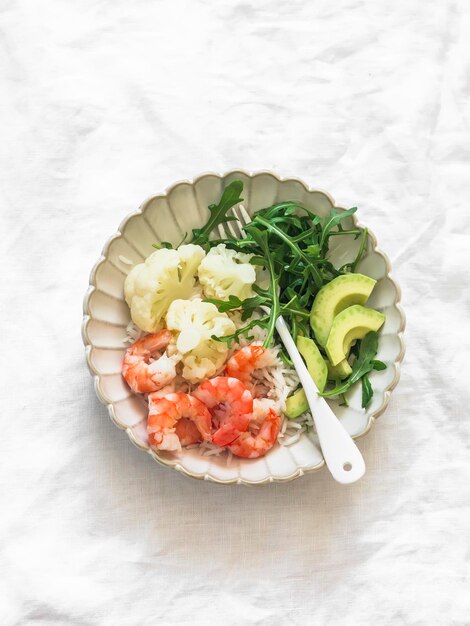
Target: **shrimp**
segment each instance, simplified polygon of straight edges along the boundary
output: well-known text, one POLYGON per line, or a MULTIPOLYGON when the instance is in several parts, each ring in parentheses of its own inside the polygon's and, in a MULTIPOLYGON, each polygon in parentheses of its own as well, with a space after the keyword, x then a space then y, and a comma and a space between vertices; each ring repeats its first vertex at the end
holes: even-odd
MULTIPOLYGON (((178 420, 175 426, 175 431, 179 439, 182 446, 185 446, 201 442, 201 435, 195 424, 188 417, 183 417, 178 420)), ((152 393, 152 402, 157 398, 162 398, 175 391, 175 385, 173 380, 172 382, 161 389, 152 393)))
POLYGON ((270 410, 276 410, 277 404, 274 400, 267 398, 253 398, 253 414, 252 418, 250 422, 250 427, 254 426, 257 427, 261 426, 269 411, 270 410))
POLYGON ((227 376, 238 378, 251 390, 255 389, 252 383, 252 374, 254 370, 272 365, 275 361, 270 351, 259 345, 251 344, 242 348, 230 357, 226 365, 227 376))
POLYGON ((182 446, 188 446, 202 441, 202 436, 194 422, 190 418, 184 417, 177 421, 175 428, 175 431, 182 446))
POLYGON ((272 448, 277 438, 280 427, 280 417, 273 409, 269 409, 264 420, 261 425, 257 434, 253 434, 251 431, 242 432, 237 439, 228 445, 228 449, 236 456, 246 458, 257 458, 265 455, 268 450, 272 448))
POLYGON ((252 417, 253 405, 253 399, 251 393, 240 380, 230 377, 219 376, 203 382, 193 394, 207 406, 212 416, 212 424, 215 429, 212 438, 212 442, 220 446, 224 446, 234 441, 242 432, 246 431, 252 417))
POLYGON ((149 411, 147 429, 150 445, 160 450, 175 451, 181 450, 181 445, 188 445, 202 440, 211 441, 211 415, 203 402, 188 394, 180 392, 176 393, 170 393, 163 397, 157 393, 149 394, 149 411))
POLYGON ((134 393, 149 393, 154 392, 163 387, 173 380, 176 375, 174 359, 160 354, 169 343, 172 336, 170 330, 163 330, 154 334, 150 334, 137 341, 127 350, 123 360, 122 369, 122 375, 134 393))

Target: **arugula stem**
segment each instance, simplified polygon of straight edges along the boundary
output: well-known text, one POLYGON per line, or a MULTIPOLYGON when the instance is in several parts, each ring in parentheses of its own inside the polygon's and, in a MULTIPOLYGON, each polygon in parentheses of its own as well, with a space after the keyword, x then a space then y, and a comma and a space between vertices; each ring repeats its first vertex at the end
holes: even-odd
POLYGON ((351 385, 349 382, 349 379, 347 379, 346 382, 339 386, 337 386, 329 391, 323 391, 320 395, 323 397, 331 397, 339 395, 341 395, 349 389, 351 385))
POLYGON ((297 319, 294 315, 291 320, 291 333, 294 340, 295 343, 297 341, 298 331, 298 324, 297 319))
POLYGON ((303 310, 289 307, 288 305, 282 305, 281 303, 280 310, 280 314, 284 314, 286 312, 292 314, 293 316, 297 316, 306 319, 310 317, 310 313, 306 310, 303 310))
POLYGON ((346 235, 360 235, 362 230, 358 229, 352 229, 350 230, 343 230, 333 231, 329 233, 329 236, 346 235))
POLYGON ((297 243, 303 240, 316 233, 316 228, 312 228, 294 237, 291 237, 291 241, 295 243, 297 243))
POLYGON ((257 326, 262 328, 266 327, 269 318, 266 314, 266 316, 252 320, 244 326, 240 328, 234 333, 230 335, 224 336, 219 336, 213 335, 210 337, 216 341, 223 342, 230 346, 233 341, 238 342, 239 338, 243 336, 247 337, 247 333, 253 328, 257 326))
POLYGON ((280 314, 280 305, 278 293, 278 287, 273 260, 269 254, 267 257, 267 264, 270 275, 270 289, 272 297, 272 306, 271 310, 267 336, 263 344, 263 348, 268 348, 271 342, 275 329, 277 319, 280 314))
POLYGON ((364 227, 362 234, 361 242, 360 245, 358 253, 355 260, 354 261, 351 265, 351 271, 354 272, 364 253, 367 244, 368 234, 368 229, 364 227))

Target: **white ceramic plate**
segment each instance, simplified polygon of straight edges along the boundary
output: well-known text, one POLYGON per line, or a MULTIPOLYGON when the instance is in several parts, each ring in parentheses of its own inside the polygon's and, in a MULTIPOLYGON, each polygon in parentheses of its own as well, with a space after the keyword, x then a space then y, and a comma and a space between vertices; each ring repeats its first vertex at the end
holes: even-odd
MULTIPOLYGON (((107 406, 112 421, 120 428, 125 430, 133 443, 160 463, 178 470, 185 475, 225 484, 257 484, 288 481, 322 468, 324 462, 318 443, 306 435, 289 447, 276 446, 263 458, 252 460, 234 458, 228 467, 225 456, 201 457, 197 449, 185 450, 178 456, 149 449, 146 430, 146 403, 132 393, 121 377, 121 363, 127 344, 123 342, 130 316, 123 294, 124 279, 132 266, 122 260, 130 260, 134 264, 141 263, 153 250, 152 243, 166 240, 178 245, 186 232, 205 223, 208 215, 207 205, 218 201, 225 185, 236 178, 244 181, 243 203, 250 213, 281 200, 297 200, 323 217, 335 204, 331 196, 324 192, 310 189, 299 179, 283 179, 270 172, 249 173, 242 171, 232 171, 223 176, 211 173, 173 185, 164 193, 149 198, 140 209, 123 220, 117 233, 110 238, 90 275, 90 286, 85 296, 82 334, 88 363, 99 399, 107 406)), ((384 313, 387 319, 380 333, 378 358, 387 364, 387 370, 371 373, 371 380, 374 390, 373 400, 366 412, 360 407, 360 388, 351 394, 349 408, 331 402, 336 414, 353 438, 364 435, 387 406, 391 392, 398 382, 401 361, 404 353, 402 334, 405 322, 403 312, 399 305, 400 289, 390 275, 390 263, 385 255, 378 250, 374 236, 369 230, 369 244, 367 252, 356 270, 378 280, 368 304, 384 313)), ((355 258, 359 243, 352 236, 334 237, 331 258, 337 266, 355 258)), ((352 217, 343 224, 349 228, 359 223, 352 217)))

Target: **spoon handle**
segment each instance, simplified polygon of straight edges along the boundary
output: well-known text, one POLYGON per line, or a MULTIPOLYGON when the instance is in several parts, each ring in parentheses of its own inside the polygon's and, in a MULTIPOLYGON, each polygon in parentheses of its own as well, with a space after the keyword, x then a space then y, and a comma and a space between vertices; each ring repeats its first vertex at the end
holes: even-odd
POLYGON ((334 479, 338 482, 344 484, 350 484, 360 479, 365 474, 365 464, 361 453, 350 436, 337 418, 325 399, 318 395, 318 390, 307 369, 291 335, 285 320, 280 315, 276 323, 276 328, 289 355, 292 360, 304 390, 311 410, 323 455, 327 466, 334 479))

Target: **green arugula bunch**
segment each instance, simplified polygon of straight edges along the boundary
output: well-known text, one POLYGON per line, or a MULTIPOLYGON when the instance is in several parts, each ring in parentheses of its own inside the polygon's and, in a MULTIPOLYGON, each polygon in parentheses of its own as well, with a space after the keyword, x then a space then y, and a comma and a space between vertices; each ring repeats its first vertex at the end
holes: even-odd
MULTIPOLYGON (((210 300, 223 311, 242 309, 243 319, 248 319, 258 307, 265 306, 271 309, 269 319, 261 318, 259 325, 269 328, 265 344, 269 345, 273 336, 277 317, 282 314, 290 324, 294 340, 298 334, 311 335, 308 320, 315 295, 321 287, 337 276, 352 270, 360 259, 365 249, 365 242, 353 263, 338 269, 328 260, 329 241, 331 237, 343 235, 365 236, 361 229, 343 229, 341 222, 356 211, 355 207, 345 211, 333 208, 323 219, 296 201, 284 201, 258 211, 252 216, 252 222, 244 228, 246 236, 243 240, 233 238, 209 240, 209 236, 215 227, 235 218, 226 215, 228 209, 239 203, 243 185, 241 181, 234 181, 226 187, 219 204, 210 206, 210 219, 203 228, 193 232, 193 243, 202 243, 209 246, 224 243, 230 248, 253 254, 252 263, 267 268, 270 275, 269 288, 254 287, 256 296, 243 301, 233 297, 228 301, 210 300)), ((254 326, 250 323, 246 327, 246 333, 254 326)), ((235 339, 245 332, 242 327, 235 339)))
MULTIPOLYGON (((224 239, 210 238, 217 226, 235 219, 227 214, 228 210, 242 201, 243 182, 236 179, 226 187, 218 204, 209 205, 209 219, 203 228, 193 230, 192 243, 202 245, 206 248, 223 243, 230 248, 252 254, 251 263, 266 268, 269 273, 269 283, 266 287, 254 286, 255 296, 244 300, 231 296, 227 301, 208 299, 222 311, 241 310, 242 320, 248 323, 228 337, 215 338, 230 344, 243 336, 250 339, 250 332, 256 325, 267 329, 265 348, 271 344, 275 331, 276 321, 279 315, 284 316, 290 326, 295 341, 299 335, 311 336, 309 317, 314 298, 323 285, 339 275, 354 271, 366 248, 367 229, 343 229, 342 221, 356 212, 356 207, 346 210, 331 209, 328 215, 322 218, 296 201, 283 201, 262 209, 253 214, 251 223, 243 228, 247 237, 241 240, 231 237, 224 239), (356 238, 361 237, 359 251, 354 261, 336 269, 329 259, 330 238, 352 234, 356 238), (259 311, 260 307, 265 307, 270 311, 256 319, 250 319, 255 311, 259 311)), ((380 362, 372 360, 377 350, 376 341, 371 337, 363 340, 350 377, 340 385, 322 395, 326 397, 341 395, 355 382, 362 379, 363 405, 367 406, 372 397, 372 389, 367 374, 373 369, 381 369, 380 362)), ((282 352, 281 357, 290 364, 287 353, 282 352)))

